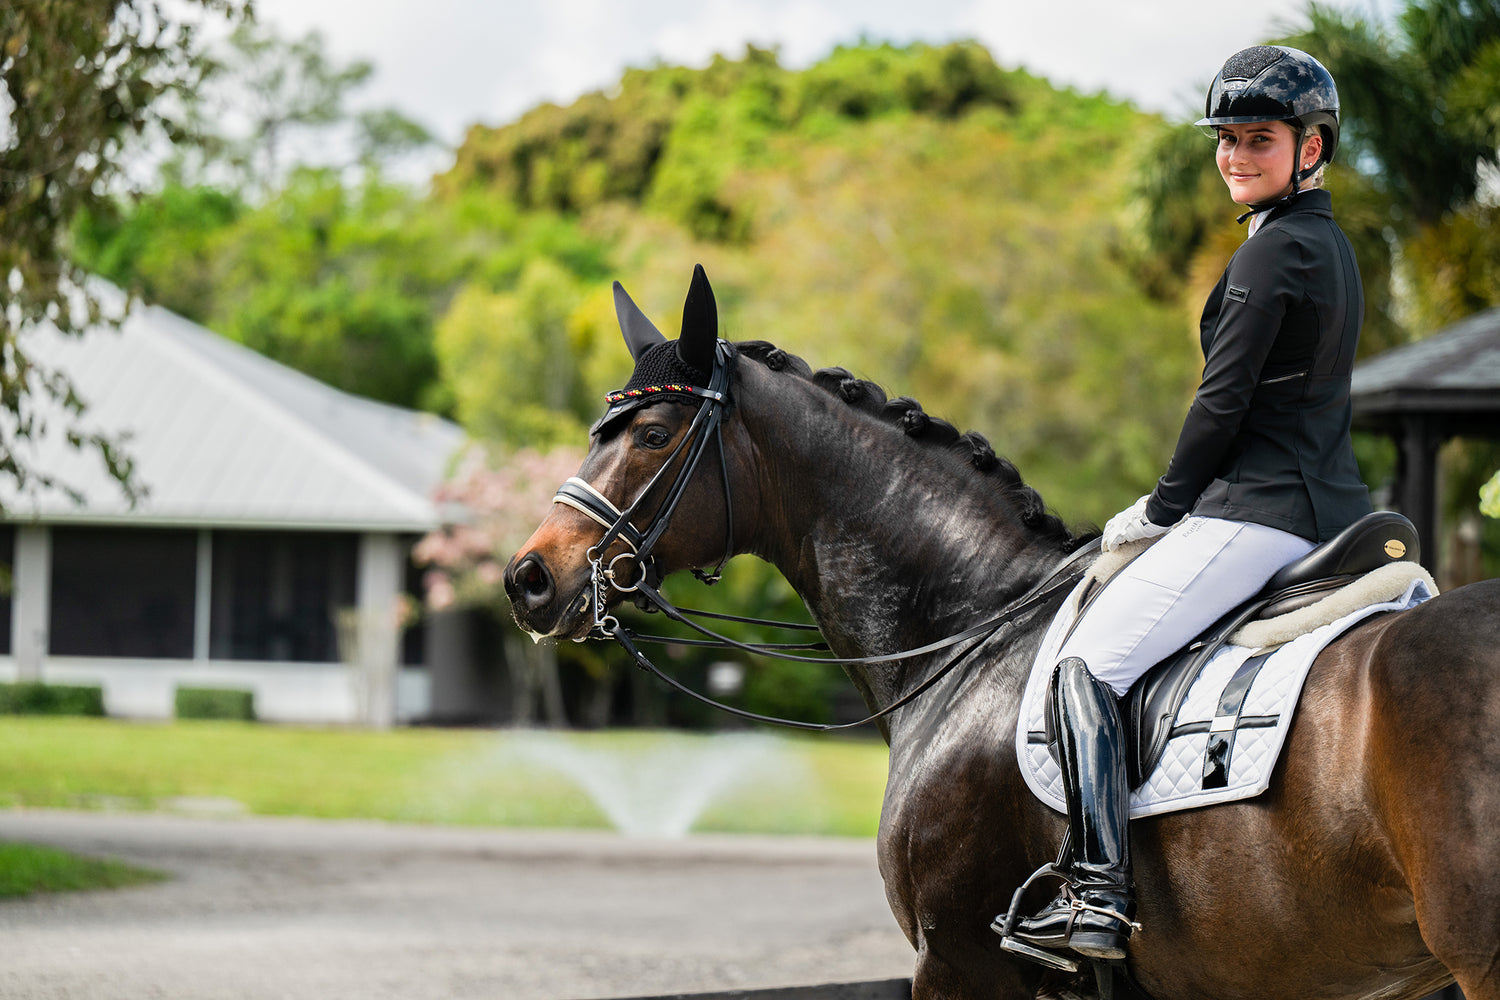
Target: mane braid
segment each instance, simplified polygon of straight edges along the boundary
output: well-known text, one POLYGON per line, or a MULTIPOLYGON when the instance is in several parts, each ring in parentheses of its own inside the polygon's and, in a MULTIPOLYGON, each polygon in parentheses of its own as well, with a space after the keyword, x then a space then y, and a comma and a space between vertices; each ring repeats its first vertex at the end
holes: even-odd
POLYGON ((817 385, 857 409, 895 427, 913 439, 946 449, 966 461, 979 473, 998 480, 1002 490, 1015 505, 1023 525, 1056 542, 1065 551, 1072 551, 1091 538, 1094 534, 1075 535, 1060 518, 1048 511, 1040 495, 1024 482, 1015 464, 996 454, 986 437, 974 431, 962 433, 950 422, 928 415, 917 401, 909 397, 888 398, 884 390, 872 381, 860 379, 844 368, 825 368, 815 372, 800 358, 763 341, 748 341, 737 343, 738 353, 775 371, 788 371, 817 385))

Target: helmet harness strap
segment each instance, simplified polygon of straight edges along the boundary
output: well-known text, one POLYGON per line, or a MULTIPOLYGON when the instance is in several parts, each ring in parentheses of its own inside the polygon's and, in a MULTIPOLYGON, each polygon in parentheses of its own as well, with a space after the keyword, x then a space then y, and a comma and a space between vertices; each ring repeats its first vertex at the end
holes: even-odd
POLYGON ((1304 168, 1302 161, 1308 129, 1300 123, 1293 127, 1296 135, 1289 192, 1273 201, 1250 205, 1248 210, 1237 217, 1236 222, 1242 224, 1253 216, 1290 202, 1300 193, 1304 169, 1311 170, 1315 168, 1316 164, 1304 168))

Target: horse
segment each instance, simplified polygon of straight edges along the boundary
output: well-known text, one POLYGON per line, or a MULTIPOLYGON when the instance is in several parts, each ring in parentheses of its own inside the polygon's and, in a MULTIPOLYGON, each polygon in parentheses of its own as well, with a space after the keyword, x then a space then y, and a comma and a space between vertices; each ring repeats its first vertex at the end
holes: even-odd
MULTIPOLYGON (((1080 996, 1092 990, 1084 975, 1046 969, 1002 949, 990 925, 1028 875, 1055 856, 1066 818, 1038 802, 1023 783, 1012 738, 1029 669, 1059 596, 974 644, 958 663, 946 650, 899 658, 1016 605, 1089 537, 1067 527, 980 434, 965 433, 840 368, 818 370, 764 341, 720 342, 711 287, 695 270, 678 339, 665 339, 616 283, 617 310, 640 376, 654 346, 701 375, 694 384, 650 385, 612 396, 576 478, 507 566, 504 577, 519 625, 540 637, 583 639, 642 581, 747 552, 773 564, 802 597, 834 655, 877 660, 845 667, 872 712, 897 706, 878 721, 890 761, 876 848, 889 905, 915 952, 913 1000, 1020 1000, 1037 996, 1080 996), (717 448, 688 448, 705 411, 718 407, 717 448), (710 370, 724 373, 718 389, 702 389, 710 370)), ((1500 1000, 1500 580, 1455 589, 1400 613, 1375 616, 1334 640, 1316 658, 1268 790, 1255 798, 1135 820, 1131 825, 1140 928, 1128 942, 1129 987, 1157 1000, 1296 1000, 1368 997, 1415 1000, 1456 981, 1470 1000, 1500 1000)))

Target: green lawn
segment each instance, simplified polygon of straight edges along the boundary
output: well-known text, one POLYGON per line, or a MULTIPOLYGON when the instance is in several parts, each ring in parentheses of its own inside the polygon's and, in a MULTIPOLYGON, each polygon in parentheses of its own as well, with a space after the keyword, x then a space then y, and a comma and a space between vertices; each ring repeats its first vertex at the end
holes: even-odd
POLYGON ((0 843, 0 898, 30 895, 35 893, 121 887, 163 880, 165 875, 131 866, 115 860, 84 857, 45 847, 26 844, 0 843))
POLYGON ((454 824, 564 828, 620 827, 639 833, 702 831, 855 836, 873 836, 877 826, 886 768, 886 748, 879 741, 790 736, 760 732, 709 736, 670 732, 615 731, 600 733, 417 729, 376 732, 220 722, 143 723, 109 719, 9 717, 0 722, 0 807, 175 809, 204 808, 262 814, 454 824))

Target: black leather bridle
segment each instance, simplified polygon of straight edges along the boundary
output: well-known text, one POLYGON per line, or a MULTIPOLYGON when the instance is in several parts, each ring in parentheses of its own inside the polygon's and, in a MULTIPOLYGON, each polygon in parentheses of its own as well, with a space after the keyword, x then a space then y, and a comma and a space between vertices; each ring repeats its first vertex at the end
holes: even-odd
POLYGON ((712 572, 693 571, 704 583, 717 583, 733 549, 732 492, 721 430, 730 404, 730 376, 736 354, 732 345, 720 339, 708 388, 691 387, 691 396, 703 400, 682 440, 628 508, 622 510, 581 477, 571 477, 559 487, 553 501, 574 508, 604 528, 604 536, 587 551, 591 572, 588 600, 594 622, 583 639, 615 639, 639 666, 673 688, 709 706, 748 720, 807 730, 828 731, 858 727, 884 718, 924 693, 1001 630, 1072 586, 1087 564, 1083 557, 1097 549, 1097 542, 1070 555, 1052 573, 996 617, 921 647, 890 654, 855 658, 795 655, 792 650, 829 650, 824 642, 771 644, 743 643, 702 626, 688 616, 795 630, 818 631, 815 625, 772 621, 677 608, 659 592, 662 575, 651 551, 665 532, 686 488, 711 441, 718 448, 727 517, 725 554, 712 572), (637 648, 639 643, 734 649, 791 662, 839 665, 874 665, 918 657, 970 642, 921 683, 888 706, 854 723, 820 724, 762 715, 719 702, 692 690, 660 669, 637 648), (607 610, 610 591, 636 596, 641 607, 659 612, 706 637, 697 639, 644 635, 631 631, 607 610), (677 474, 644 530, 634 526, 635 518, 680 454, 683 458, 677 474), (618 539, 629 549, 606 561, 606 551, 618 539), (630 559, 629 577, 624 577, 616 564, 630 559))
POLYGON ((587 553, 591 568, 591 603, 594 620, 588 638, 611 638, 611 626, 618 624, 607 612, 608 591, 612 588, 622 594, 636 593, 640 584, 662 579, 651 551, 667 529, 687 486, 712 441, 717 447, 722 472, 727 521, 725 551, 714 571, 693 570, 706 583, 716 583, 732 553, 733 537, 732 491, 723 447, 722 428, 729 402, 729 386, 734 348, 722 339, 716 345, 714 366, 707 389, 690 386, 692 397, 703 400, 681 441, 628 508, 622 510, 590 484, 576 475, 560 485, 553 502, 571 506, 605 528, 603 536, 587 553), (683 457, 676 479, 671 483, 644 531, 636 528, 635 520, 679 455, 683 457), (605 552, 618 539, 630 549, 605 562, 605 552), (626 559, 633 561, 629 578, 623 578, 615 565, 626 559))

